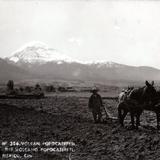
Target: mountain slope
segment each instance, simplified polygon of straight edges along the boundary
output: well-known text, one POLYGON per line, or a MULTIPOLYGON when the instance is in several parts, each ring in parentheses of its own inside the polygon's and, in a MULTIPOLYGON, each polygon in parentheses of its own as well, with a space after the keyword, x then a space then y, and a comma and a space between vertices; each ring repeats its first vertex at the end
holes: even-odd
POLYGON ((139 67, 135 67, 116 63, 112 62, 107 62, 82 63, 80 62, 62 54, 58 51, 54 49, 50 48, 45 44, 40 42, 33 42, 28 44, 27 44, 15 52, 12 56, 7 58, 8 62, 12 63, 22 68, 22 69, 26 69, 31 73, 39 76, 44 79, 49 79, 47 78, 56 79, 76 80, 93 81, 97 81, 106 82, 111 81, 116 83, 120 81, 134 81, 155 80, 160 81, 160 70, 150 67, 144 67, 146 66, 139 67))
POLYGON ((1 82, 6 81, 10 79, 15 80, 19 80, 31 77, 31 73, 30 75, 29 72, 13 64, 11 64, 6 61, 2 59, 0 59, 0 80, 1 82))
POLYGON ((44 64, 33 64, 28 67, 28 71, 38 75, 41 75, 41 77, 50 78, 55 79, 53 78, 59 79, 74 80, 95 81, 102 81, 100 82, 113 81, 117 82, 120 81, 140 81, 151 80, 155 80, 159 81, 160 79, 160 70, 154 68, 148 67, 136 67, 121 65, 118 68, 118 64, 111 67, 103 66, 103 65, 100 67, 94 64, 91 65, 78 63, 75 62, 71 63, 64 62, 60 64, 56 62, 48 62, 44 64))

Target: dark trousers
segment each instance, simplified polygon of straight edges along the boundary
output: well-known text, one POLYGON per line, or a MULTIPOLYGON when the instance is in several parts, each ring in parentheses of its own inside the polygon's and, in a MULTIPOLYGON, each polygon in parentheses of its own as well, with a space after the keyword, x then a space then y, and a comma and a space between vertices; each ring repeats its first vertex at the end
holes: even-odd
POLYGON ((100 122, 101 122, 101 119, 102 115, 100 109, 99 110, 95 109, 92 109, 92 113, 95 123, 100 122))

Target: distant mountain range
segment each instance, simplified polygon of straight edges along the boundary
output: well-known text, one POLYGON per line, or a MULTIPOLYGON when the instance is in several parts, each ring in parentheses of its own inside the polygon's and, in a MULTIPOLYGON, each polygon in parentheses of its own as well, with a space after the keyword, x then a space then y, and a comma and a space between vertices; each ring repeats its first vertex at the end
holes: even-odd
POLYGON ((54 49, 50 48, 46 45, 42 43, 30 43, 21 48, 12 54, 13 55, 4 59, 0 59, 0 81, 11 79, 17 80, 30 79, 39 78, 45 80, 50 79, 77 80, 90 81, 103 82, 107 82, 111 81, 116 83, 120 81, 126 82, 133 81, 155 80, 158 81, 160 80, 160 70, 158 69, 146 66, 137 67, 120 64, 112 62, 106 62, 82 63, 67 56, 54 49))
POLYGON ((31 77, 31 74, 26 70, 19 67, 12 63, 8 63, 6 60, 2 59, 0 59, 0 81, 3 82, 10 79, 19 80, 23 80, 23 79, 31 77))

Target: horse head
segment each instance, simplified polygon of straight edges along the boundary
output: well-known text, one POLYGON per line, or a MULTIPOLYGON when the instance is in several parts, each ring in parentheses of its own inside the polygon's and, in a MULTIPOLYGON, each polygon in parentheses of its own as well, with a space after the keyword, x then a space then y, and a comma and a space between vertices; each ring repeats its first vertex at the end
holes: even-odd
POLYGON ((143 89, 142 97, 144 102, 152 102, 155 98, 157 94, 156 89, 154 87, 154 81, 151 82, 153 83, 149 83, 147 80, 145 83, 146 85, 143 89))

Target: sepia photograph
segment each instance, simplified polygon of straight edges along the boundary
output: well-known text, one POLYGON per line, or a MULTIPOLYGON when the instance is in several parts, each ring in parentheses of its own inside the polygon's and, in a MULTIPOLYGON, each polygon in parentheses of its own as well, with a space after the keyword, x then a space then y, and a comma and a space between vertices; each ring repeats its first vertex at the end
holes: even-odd
POLYGON ((5 160, 160 160, 160 1, 156 0, 0 0, 0 159, 5 160))

